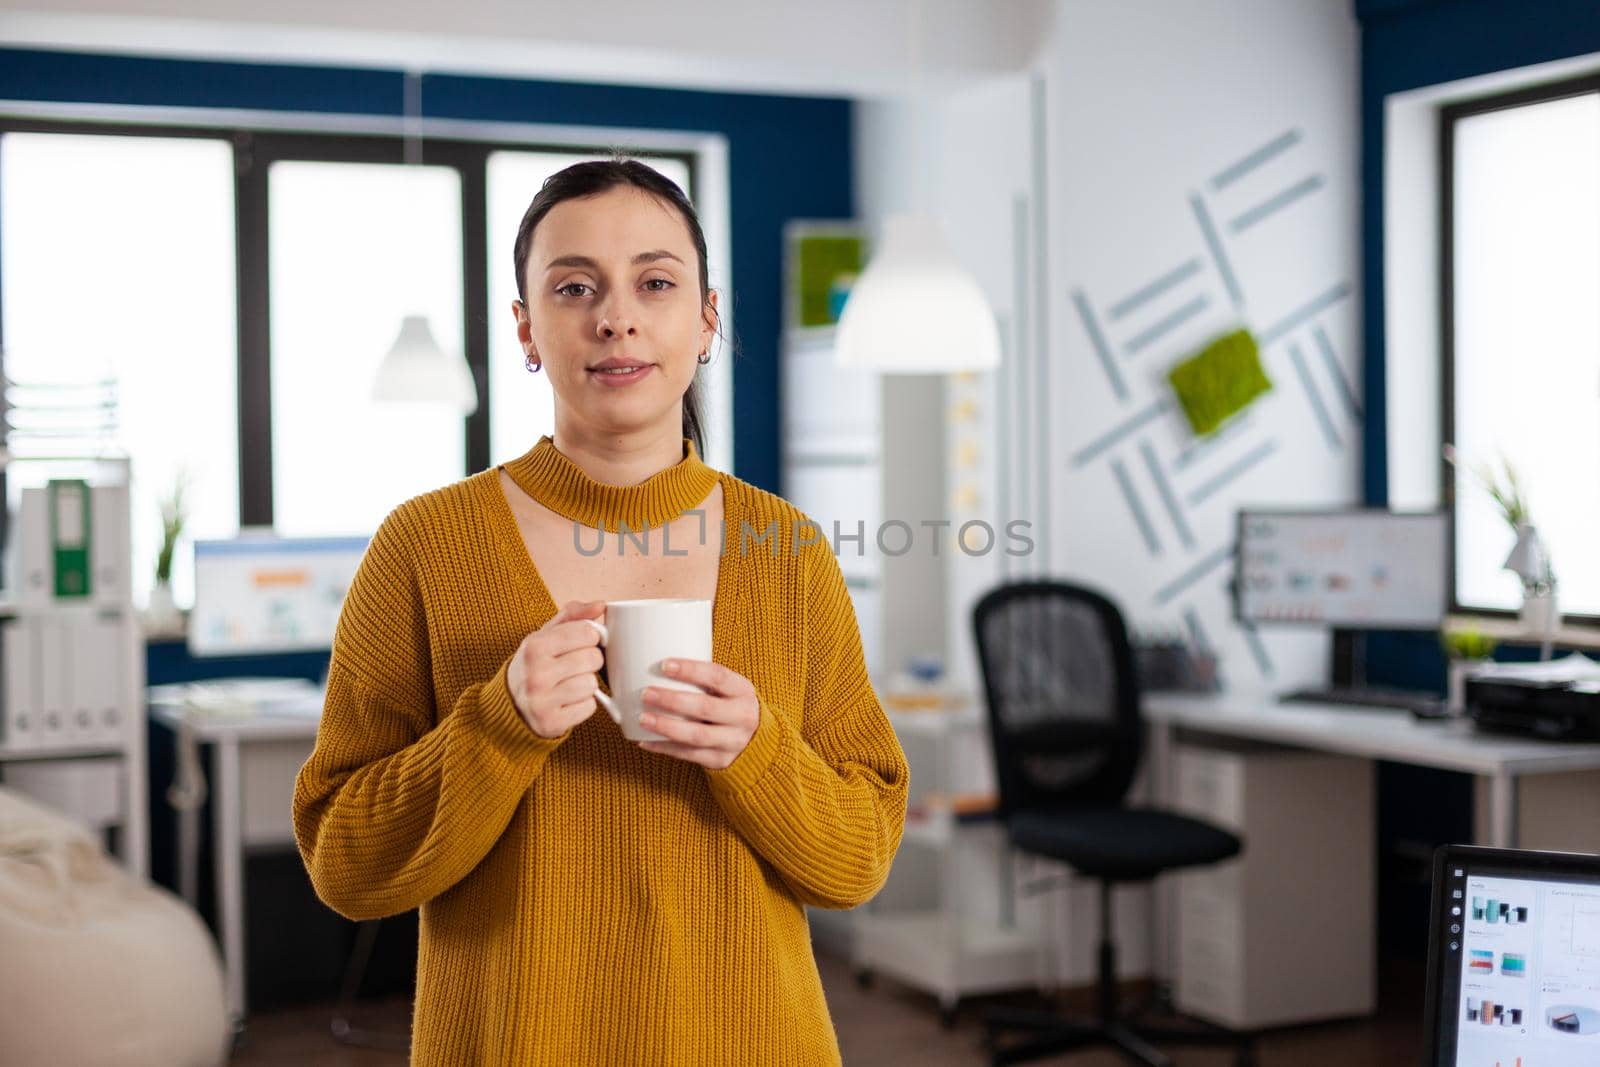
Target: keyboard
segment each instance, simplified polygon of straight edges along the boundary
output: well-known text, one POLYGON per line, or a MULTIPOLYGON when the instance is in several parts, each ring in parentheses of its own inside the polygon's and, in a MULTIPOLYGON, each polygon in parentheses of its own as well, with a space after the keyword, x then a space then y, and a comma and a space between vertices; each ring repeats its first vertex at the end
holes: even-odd
POLYGON ((1307 688, 1290 691, 1279 696, 1281 703, 1318 703, 1351 706, 1386 708, 1408 711, 1419 718, 1440 718, 1446 716, 1444 699, 1428 692, 1380 687, 1337 687, 1307 688))

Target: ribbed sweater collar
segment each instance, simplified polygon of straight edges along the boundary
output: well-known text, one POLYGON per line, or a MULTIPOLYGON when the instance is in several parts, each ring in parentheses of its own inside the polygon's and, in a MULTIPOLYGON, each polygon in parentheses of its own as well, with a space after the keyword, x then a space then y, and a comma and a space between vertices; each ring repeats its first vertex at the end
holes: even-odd
POLYGON ((527 454, 504 465, 505 471, 525 492, 551 511, 589 527, 615 532, 623 522, 634 531, 665 525, 702 502, 718 481, 718 472, 701 461, 690 438, 683 438, 683 459, 633 486, 617 486, 595 480, 555 446, 551 437, 545 434, 527 454))

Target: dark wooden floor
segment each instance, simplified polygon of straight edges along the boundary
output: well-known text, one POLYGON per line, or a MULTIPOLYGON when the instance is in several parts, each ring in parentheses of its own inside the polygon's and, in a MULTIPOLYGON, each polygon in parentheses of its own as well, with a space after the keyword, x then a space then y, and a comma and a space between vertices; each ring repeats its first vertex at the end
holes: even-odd
MULTIPOLYGON (((818 960, 846 1065, 853 1067, 978 1067, 986 1063, 981 1046, 981 1012, 989 1000, 980 999, 962 1005, 953 1028, 942 1027, 933 998, 881 978, 865 989, 857 985, 846 961, 826 954, 818 960)), ((1261 1067, 1414 1067, 1421 1055, 1421 972, 1404 967, 1387 974, 1383 1008, 1375 1019, 1295 1028, 1266 1034, 1257 1045, 1261 1067)), ((394 1067, 407 1061, 404 1054, 337 1044, 330 1033, 331 1004, 259 1015, 253 1017, 231 1062, 236 1067, 291 1065, 295 1067, 394 1067)), ((403 1031, 408 1022, 409 1000, 364 1001, 353 1023, 394 1033, 403 1031)), ((1047 1067, 1123 1067, 1128 1062, 1106 1051, 1080 1051, 1034 1062, 1047 1067)), ((1225 1051, 1179 1049, 1171 1052, 1178 1067, 1229 1067, 1232 1057, 1225 1051)))

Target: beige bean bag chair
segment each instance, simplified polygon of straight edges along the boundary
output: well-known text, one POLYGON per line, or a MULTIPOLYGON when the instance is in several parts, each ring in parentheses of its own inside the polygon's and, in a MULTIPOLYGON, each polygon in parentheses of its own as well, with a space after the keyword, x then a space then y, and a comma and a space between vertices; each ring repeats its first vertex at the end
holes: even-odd
POLYGON ((104 853, 94 836, 67 817, 0 786, 0 1064, 22 1067, 136 1067, 214 1067, 227 1062, 229 1035, 222 971, 214 941, 197 916, 174 895, 134 877, 104 853))

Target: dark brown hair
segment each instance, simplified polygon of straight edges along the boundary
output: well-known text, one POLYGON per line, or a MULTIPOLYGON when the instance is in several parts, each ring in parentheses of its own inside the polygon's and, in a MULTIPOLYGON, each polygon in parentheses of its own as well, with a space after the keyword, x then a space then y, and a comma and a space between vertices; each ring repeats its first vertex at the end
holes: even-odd
MULTIPOLYGON (((552 208, 564 201, 597 195, 621 186, 629 186, 642 190, 676 209, 686 223, 698 260, 698 277, 703 307, 709 300, 707 249, 704 234, 693 206, 679 186, 646 164, 632 159, 614 158, 573 164, 547 178, 525 212, 520 224, 514 247, 517 293, 526 306, 525 269, 535 229, 552 208)), ((701 409, 700 380, 697 372, 683 398, 682 434, 693 441, 698 454, 704 459, 704 416, 701 409)))

